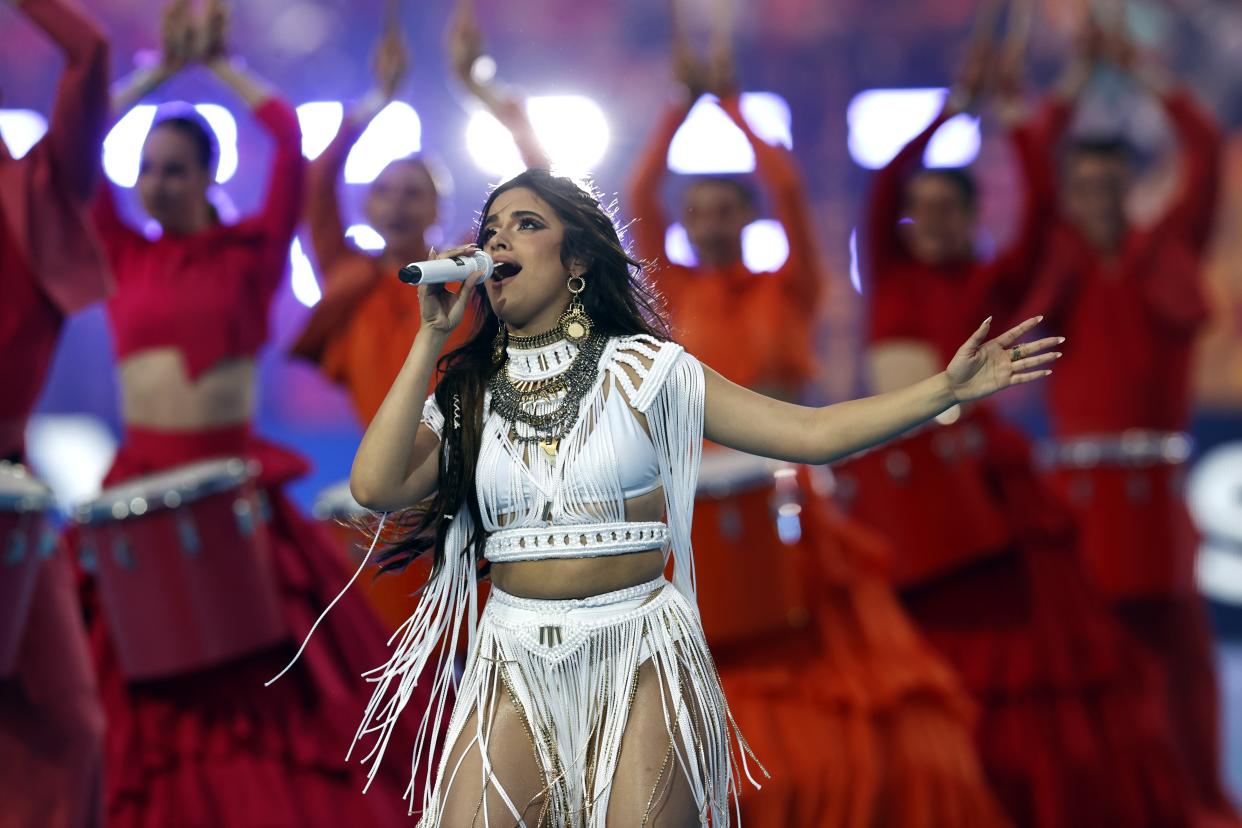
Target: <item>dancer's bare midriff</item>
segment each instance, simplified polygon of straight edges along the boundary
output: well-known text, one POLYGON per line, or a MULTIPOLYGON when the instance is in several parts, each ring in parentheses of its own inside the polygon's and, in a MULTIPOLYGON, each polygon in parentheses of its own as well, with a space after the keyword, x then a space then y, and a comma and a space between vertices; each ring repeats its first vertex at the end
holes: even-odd
POLYGON ((254 414, 256 369, 254 358, 245 357, 220 361, 195 378, 190 375, 181 352, 174 348, 153 348, 130 355, 121 362, 119 369, 122 416, 128 425, 164 430, 193 430, 232 426, 249 422, 254 414))

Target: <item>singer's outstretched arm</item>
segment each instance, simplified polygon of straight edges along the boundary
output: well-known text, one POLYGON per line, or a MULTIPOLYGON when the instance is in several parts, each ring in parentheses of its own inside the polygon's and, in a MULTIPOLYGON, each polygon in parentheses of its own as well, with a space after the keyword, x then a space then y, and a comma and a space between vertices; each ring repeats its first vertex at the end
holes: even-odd
POLYGON ((893 391, 823 407, 798 406, 767 397, 735 384, 706 367, 706 395, 704 435, 710 441, 745 452, 798 463, 819 464, 832 462, 889 440, 933 418, 954 405, 977 400, 1014 385, 1040 379, 1052 372, 1046 368, 1061 355, 1048 350, 1064 341, 1060 336, 1021 344, 1021 358, 1013 360, 1011 350, 1043 317, 1034 317, 987 342, 991 319, 985 321, 959 350, 945 370, 931 377, 893 391))

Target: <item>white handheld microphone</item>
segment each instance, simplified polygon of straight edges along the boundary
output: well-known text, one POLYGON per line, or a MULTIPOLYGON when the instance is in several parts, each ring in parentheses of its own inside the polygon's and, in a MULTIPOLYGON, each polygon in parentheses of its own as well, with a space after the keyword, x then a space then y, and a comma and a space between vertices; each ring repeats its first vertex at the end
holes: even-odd
POLYGON ((427 284, 442 284, 450 282, 464 282, 468 276, 476 271, 484 271, 483 279, 491 277, 495 264, 489 254, 482 250, 477 250, 471 255, 409 263, 400 269, 398 276, 402 282, 415 286, 427 284))

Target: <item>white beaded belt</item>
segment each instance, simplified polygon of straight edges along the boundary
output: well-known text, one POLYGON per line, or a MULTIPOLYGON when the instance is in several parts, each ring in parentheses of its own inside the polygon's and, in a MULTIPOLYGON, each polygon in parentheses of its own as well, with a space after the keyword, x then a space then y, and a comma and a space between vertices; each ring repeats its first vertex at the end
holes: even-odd
POLYGON ((1188 460, 1194 448, 1193 438, 1183 432, 1163 432, 1134 430, 1115 434, 1094 435, 1070 439, 1046 446, 1042 453, 1044 461, 1049 465, 1062 468, 1083 469, 1104 466, 1138 467, 1181 464, 1188 460))
POLYGON ((484 556, 493 563, 551 559, 562 559, 610 556, 655 549, 666 549, 669 543, 669 528, 662 522, 621 522, 580 525, 532 527, 499 530, 487 538, 484 556))

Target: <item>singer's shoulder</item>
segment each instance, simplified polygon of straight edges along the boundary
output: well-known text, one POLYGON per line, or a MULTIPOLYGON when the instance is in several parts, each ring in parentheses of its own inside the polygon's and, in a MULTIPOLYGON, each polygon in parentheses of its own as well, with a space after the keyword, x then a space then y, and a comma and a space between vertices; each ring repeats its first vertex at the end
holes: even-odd
POLYGON ((632 405, 641 412, 645 411, 657 397, 675 371, 680 366, 701 371, 696 360, 678 343, 646 334, 634 334, 614 338, 609 368, 625 388, 632 405))

